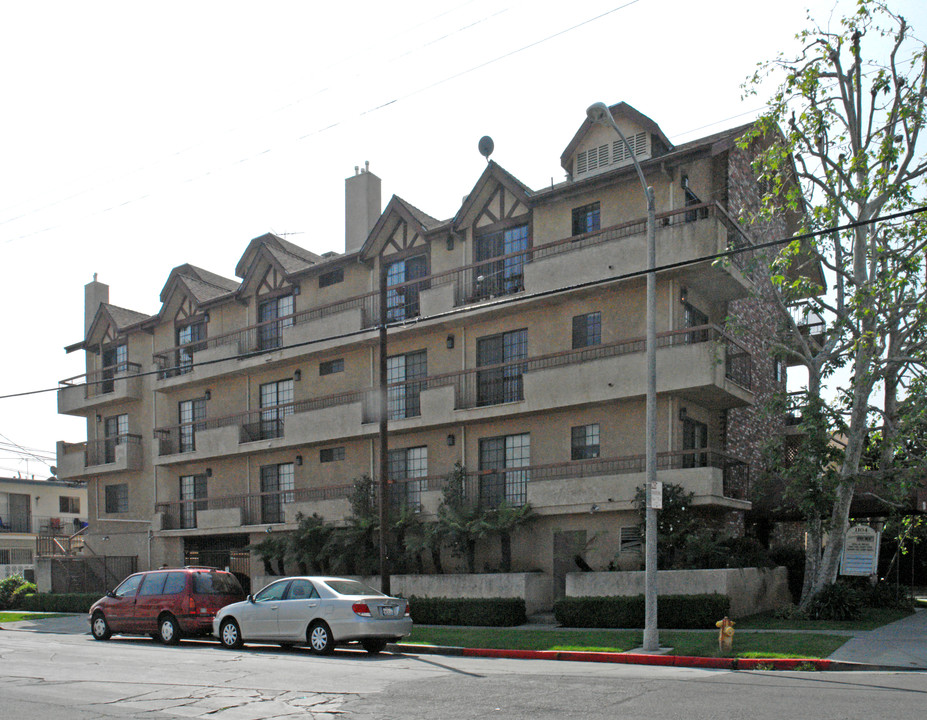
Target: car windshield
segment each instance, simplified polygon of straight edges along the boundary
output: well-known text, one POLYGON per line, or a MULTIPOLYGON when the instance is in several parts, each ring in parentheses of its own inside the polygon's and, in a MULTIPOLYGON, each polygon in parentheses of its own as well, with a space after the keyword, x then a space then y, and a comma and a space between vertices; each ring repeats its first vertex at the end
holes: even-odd
POLYGON ((208 572, 199 572, 194 574, 193 593, 198 594, 229 595, 242 595, 243 591, 237 579, 232 575, 228 573, 208 572))
POLYGON ((382 593, 364 584, 354 580, 328 580, 324 583, 335 592, 341 595, 363 595, 386 596, 382 593))

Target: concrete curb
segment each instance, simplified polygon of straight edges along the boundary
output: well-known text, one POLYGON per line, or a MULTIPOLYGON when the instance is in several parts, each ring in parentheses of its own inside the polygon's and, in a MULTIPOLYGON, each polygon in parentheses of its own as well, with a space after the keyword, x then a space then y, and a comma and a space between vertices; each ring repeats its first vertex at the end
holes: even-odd
POLYGON ((795 670, 801 666, 811 666, 818 671, 866 671, 925 672, 920 668, 894 667, 809 658, 719 658, 608 652, 548 651, 471 648, 465 648, 398 643, 388 646, 392 651, 412 654, 417 653, 472 657, 480 657, 606 663, 735 670, 795 670))

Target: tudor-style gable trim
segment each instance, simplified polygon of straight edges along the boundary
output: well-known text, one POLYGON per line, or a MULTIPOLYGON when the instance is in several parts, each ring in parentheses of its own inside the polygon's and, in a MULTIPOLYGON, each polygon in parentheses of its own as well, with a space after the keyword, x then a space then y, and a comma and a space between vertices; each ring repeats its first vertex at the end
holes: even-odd
POLYGON ((284 291, 293 287, 292 283, 287 280, 284 271, 271 262, 258 285, 255 294, 259 296, 277 295, 284 291))
POLYGON ((530 212, 532 191, 495 162, 490 161, 471 192, 464 201, 453 221, 452 226, 455 231, 460 231, 476 223, 487 224, 502 222, 530 212))
POLYGON ((439 221, 424 213, 400 198, 394 195, 375 224, 361 250, 361 258, 367 260, 380 255, 407 254, 420 247, 424 250, 428 244, 426 237, 427 233, 443 224, 439 221))

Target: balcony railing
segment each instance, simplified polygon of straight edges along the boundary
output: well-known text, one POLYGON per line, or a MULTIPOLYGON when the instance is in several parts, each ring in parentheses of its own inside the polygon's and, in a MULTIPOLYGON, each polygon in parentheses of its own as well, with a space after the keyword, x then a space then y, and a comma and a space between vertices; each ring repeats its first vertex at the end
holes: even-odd
MULTIPOLYGON (((550 481, 641 473, 645 471, 645 455, 629 456, 467 472, 464 477, 464 496, 469 502, 491 508, 498 507, 504 501, 514 507, 527 503, 528 482, 550 481)), ((240 511, 243 525, 273 524, 285 522, 285 504, 350 499, 355 487, 351 484, 324 487, 308 488, 156 503, 156 511, 165 515, 164 529, 182 529, 196 527, 196 513, 204 510, 235 509, 240 511)), ((657 453, 657 471, 688 469, 707 467, 721 469, 723 473, 723 494, 725 498, 744 499, 749 485, 749 467, 745 462, 726 453, 707 448, 657 453)), ((446 475, 433 475, 429 477, 404 479, 390 483, 390 506, 404 505, 421 509, 422 492, 442 490, 446 483, 446 475)), ((373 501, 378 501, 379 485, 375 483, 372 489, 373 501)))
POLYGON ((132 362, 124 362, 102 368, 98 370, 63 380, 58 383, 63 387, 75 387, 83 385, 85 388, 86 398, 89 399, 114 392, 116 379, 120 376, 135 376, 141 373, 141 364, 132 362))
POLYGON ((141 445, 141 436, 134 434, 123 434, 83 443, 85 467, 89 467, 116 463, 117 447, 123 445, 141 445))
MULTIPOLYGON (((570 252, 644 233, 646 229, 646 218, 640 218, 581 235, 570 237, 447 271, 393 285, 388 290, 388 320, 392 322, 415 318, 420 314, 420 293, 426 289, 454 285, 454 306, 462 306, 495 297, 516 293, 524 289, 524 265, 570 252)), ((167 378, 189 370, 194 352, 232 345, 234 354, 242 355, 280 347, 283 341, 284 329, 352 310, 361 310, 361 328, 374 328, 379 322, 379 291, 373 291, 224 334, 162 350, 152 356, 161 371, 159 377, 167 378)), ((751 240, 719 204, 709 203, 658 214, 656 218, 658 229, 680 226, 713 218, 717 219, 727 230, 729 248, 752 248, 751 240)), ((741 269, 748 269, 753 260, 753 251, 734 254, 731 261, 741 269)))
POLYGON ((53 536, 58 537, 65 537, 81 531, 87 524, 86 518, 75 518, 56 516, 46 516, 24 515, 16 515, 0 516, 0 533, 18 533, 53 536))

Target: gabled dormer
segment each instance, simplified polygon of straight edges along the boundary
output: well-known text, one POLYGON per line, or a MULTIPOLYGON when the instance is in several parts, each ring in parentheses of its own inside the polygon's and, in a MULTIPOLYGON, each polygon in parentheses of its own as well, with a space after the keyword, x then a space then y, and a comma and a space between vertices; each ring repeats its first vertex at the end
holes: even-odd
MULTIPOLYGON (((618 168, 633 164, 632 155, 613 129, 586 119, 581 126, 561 156, 561 165, 571 179, 578 181, 618 168)), ((639 162, 665 154, 673 147, 655 122, 626 103, 622 102, 608 108, 616 123, 627 139, 634 156, 639 162)))
POLYGON ((462 204, 453 221, 453 229, 458 232, 464 232, 469 227, 478 228, 507 223, 528 215, 530 211, 529 197, 533 194, 528 187, 495 162, 490 161, 482 174, 462 204))

